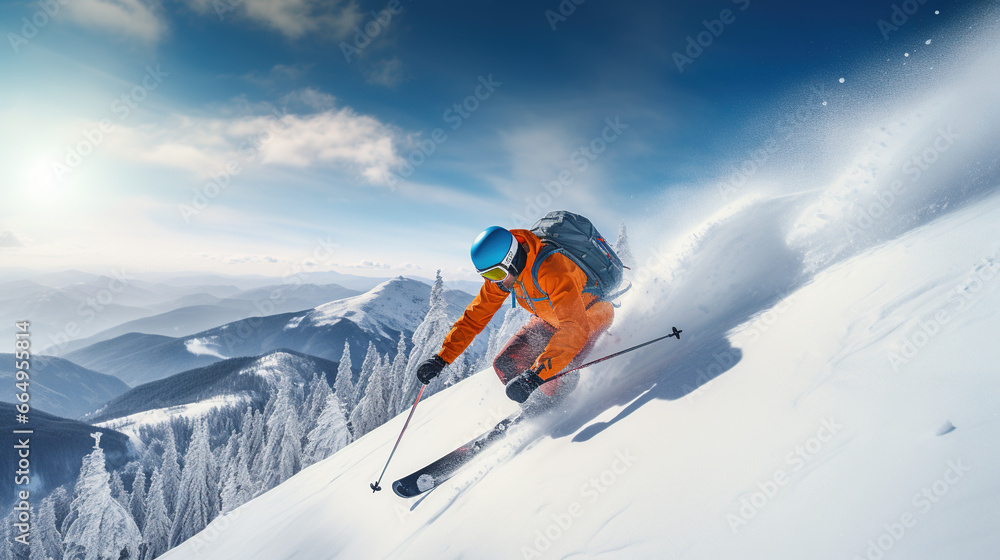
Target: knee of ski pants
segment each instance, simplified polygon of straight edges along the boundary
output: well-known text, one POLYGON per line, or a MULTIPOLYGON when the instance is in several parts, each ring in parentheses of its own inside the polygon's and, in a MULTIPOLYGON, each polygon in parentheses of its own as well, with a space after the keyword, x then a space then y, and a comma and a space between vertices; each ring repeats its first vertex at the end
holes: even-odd
POLYGON ((549 324, 537 317, 532 317, 520 330, 509 339, 493 362, 493 367, 501 382, 505 384, 528 369, 542 352, 555 331, 549 324))

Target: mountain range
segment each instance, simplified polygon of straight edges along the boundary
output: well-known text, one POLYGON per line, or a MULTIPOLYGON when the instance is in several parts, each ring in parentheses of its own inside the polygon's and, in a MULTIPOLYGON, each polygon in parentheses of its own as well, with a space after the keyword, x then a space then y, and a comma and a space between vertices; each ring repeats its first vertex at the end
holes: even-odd
MULTIPOLYGON (((426 314, 429 305, 430 285, 398 276, 382 283, 366 293, 328 303, 309 310, 248 318, 182 337, 134 333, 125 334, 66 354, 66 358, 78 364, 119 377, 132 387, 232 357, 255 356, 277 349, 288 349, 339 362, 346 340, 354 356, 363 356, 370 341, 380 352, 394 354, 400 333, 409 338, 426 314)), ((473 296, 461 291, 447 290, 443 293, 448 305, 448 315, 453 318, 459 317, 473 296)), ((472 351, 483 350, 484 337, 472 351)))
MULTIPOLYGON (((118 430, 135 437, 141 427, 157 424, 181 417, 194 419, 214 410, 236 407, 242 410, 249 404, 266 402, 284 380, 290 380, 294 385, 305 386, 318 372, 332 387, 336 378, 339 363, 285 349, 273 351, 256 357, 236 357, 138 386, 113 399, 84 420, 91 423, 118 430)), ((353 367, 352 372, 356 374, 361 368, 353 367)))
MULTIPOLYGON (((85 368, 62 358, 43 356, 34 356, 30 362, 30 403, 33 409, 40 409, 48 413, 65 418, 78 418, 94 410, 104 403, 128 390, 129 386, 118 378, 85 368)), ((10 368, 0 369, 0 382, 12 388, 15 382, 14 370, 10 368)), ((12 365, 15 361, 15 354, 0 354, 0 362, 12 365)))

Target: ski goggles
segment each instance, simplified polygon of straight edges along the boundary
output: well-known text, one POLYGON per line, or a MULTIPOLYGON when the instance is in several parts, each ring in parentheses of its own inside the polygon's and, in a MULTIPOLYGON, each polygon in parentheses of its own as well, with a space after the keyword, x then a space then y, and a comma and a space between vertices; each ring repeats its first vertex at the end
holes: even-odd
POLYGON ((507 276, 509 274, 507 269, 502 265, 498 265, 478 273, 483 277, 494 282, 502 282, 507 276))
POLYGON ((485 269, 477 270, 480 275, 489 280, 496 282, 500 282, 504 280, 509 273, 510 268, 517 253, 519 242, 516 237, 512 236, 511 244, 506 254, 500 263, 485 269))

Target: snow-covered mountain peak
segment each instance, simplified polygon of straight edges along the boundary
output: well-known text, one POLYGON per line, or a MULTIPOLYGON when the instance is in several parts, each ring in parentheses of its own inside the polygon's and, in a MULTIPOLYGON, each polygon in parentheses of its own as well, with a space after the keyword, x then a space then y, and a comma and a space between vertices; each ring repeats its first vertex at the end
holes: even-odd
POLYGON ((342 319, 349 319, 364 330, 386 336, 385 328, 400 331, 410 330, 423 319, 428 307, 430 287, 424 283, 401 277, 397 277, 382 283, 366 293, 321 305, 309 312, 304 317, 291 320, 298 326, 302 321, 313 326, 333 325, 342 319))
POLYGON ((239 375, 255 375, 264 379, 273 386, 277 387, 287 377, 292 376, 292 383, 300 383, 308 381, 315 366, 315 360, 283 350, 276 350, 258 358, 238 372, 239 375))

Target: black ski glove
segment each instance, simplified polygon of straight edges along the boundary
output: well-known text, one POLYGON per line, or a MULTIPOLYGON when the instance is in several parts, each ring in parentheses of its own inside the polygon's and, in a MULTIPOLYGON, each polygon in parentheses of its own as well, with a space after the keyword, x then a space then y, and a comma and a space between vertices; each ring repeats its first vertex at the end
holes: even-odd
POLYGON ((435 355, 423 362, 418 368, 416 374, 419 381, 425 385, 430 383, 432 379, 438 376, 444 368, 449 364, 436 353, 435 355))
POLYGON ((529 369, 509 382, 506 386, 506 395, 512 400, 518 403, 523 403, 528 399, 532 392, 545 382, 539 376, 536 370, 529 369))

